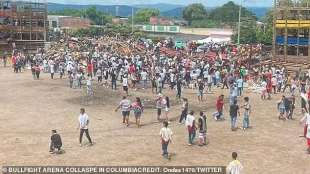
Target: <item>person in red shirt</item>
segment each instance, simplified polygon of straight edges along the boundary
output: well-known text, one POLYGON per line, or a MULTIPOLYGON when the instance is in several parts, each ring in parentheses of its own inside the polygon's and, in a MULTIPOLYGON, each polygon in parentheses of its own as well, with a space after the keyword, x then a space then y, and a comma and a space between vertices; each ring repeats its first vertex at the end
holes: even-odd
POLYGON ((224 95, 220 95, 217 100, 216 105, 217 111, 216 120, 220 120, 223 118, 221 118, 223 114, 224 99, 224 95))
POLYGON ((15 72, 17 73, 17 64, 16 66, 17 60, 17 58, 14 54, 12 57, 12 63, 14 71, 15 72))
POLYGON ((271 78, 270 80, 268 76, 267 81, 267 89, 268 99, 270 100, 271 99, 272 85, 271 78))
POLYGON ((88 77, 89 75, 92 79, 93 69, 93 65, 90 61, 87 65, 88 77))
POLYGON ((308 106, 309 104, 308 108, 309 106, 308 111, 310 111, 310 87, 307 94, 308 102, 308 106))

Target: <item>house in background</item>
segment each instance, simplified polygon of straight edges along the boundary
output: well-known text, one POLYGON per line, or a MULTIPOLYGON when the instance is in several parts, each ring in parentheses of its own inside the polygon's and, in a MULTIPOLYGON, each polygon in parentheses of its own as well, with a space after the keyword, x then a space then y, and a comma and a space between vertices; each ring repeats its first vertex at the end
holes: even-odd
POLYGON ((46 40, 47 26, 47 4, 42 0, 12 1, 14 0, 0 0, 0 50, 6 50, 10 51, 15 48, 27 50, 34 51, 38 48, 44 47, 44 44, 46 40))
POLYGON ((49 29, 51 29, 55 31, 63 29, 68 29, 72 30, 83 29, 87 28, 91 26, 91 22, 89 19, 77 17, 67 16, 61 16, 53 15, 49 15, 48 17, 49 29))
POLYGON ((118 16, 114 17, 112 19, 112 24, 128 24, 129 20, 127 17, 123 17, 118 16))
POLYGON ((175 24, 174 20, 172 20, 167 18, 161 17, 154 16, 150 17, 149 21, 151 25, 175 25, 175 24))

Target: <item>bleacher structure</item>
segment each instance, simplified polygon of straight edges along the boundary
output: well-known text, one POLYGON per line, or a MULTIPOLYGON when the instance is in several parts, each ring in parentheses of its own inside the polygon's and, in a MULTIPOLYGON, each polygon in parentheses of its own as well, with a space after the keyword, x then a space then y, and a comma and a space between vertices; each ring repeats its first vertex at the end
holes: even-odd
POLYGON ((43 47, 46 40, 47 31, 48 27, 47 16, 47 5, 45 0, 0 0, 0 50, 10 51, 14 48, 27 50, 28 51, 35 51, 38 47, 43 47))
POLYGON ((272 62, 275 64, 280 64, 288 66, 293 69, 300 68, 298 67, 305 68, 310 64, 310 0, 274 0, 273 23, 274 23, 273 46, 272 52, 273 54, 273 58, 272 62))

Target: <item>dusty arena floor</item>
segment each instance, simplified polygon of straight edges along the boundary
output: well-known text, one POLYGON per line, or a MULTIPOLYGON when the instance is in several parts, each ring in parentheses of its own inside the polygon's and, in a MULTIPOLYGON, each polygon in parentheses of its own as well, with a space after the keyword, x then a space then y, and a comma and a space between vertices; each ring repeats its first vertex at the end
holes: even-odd
MULTIPOLYGON (((169 166, 178 165, 199 165, 216 166, 227 165, 231 160, 231 153, 234 151, 238 152, 239 159, 244 166, 244 174, 310 174, 310 155, 305 154, 306 144, 305 139, 299 137, 304 130, 297 120, 301 119, 299 102, 294 116, 296 120, 283 122, 278 120, 275 102, 282 96, 279 94, 269 101, 262 101, 258 94, 248 92, 244 94, 250 97, 253 110, 250 120, 253 128, 246 131, 239 130, 231 133, 229 118, 222 122, 215 122, 210 115, 215 111, 214 107, 216 97, 221 93, 227 94, 227 90, 216 89, 215 93, 207 95, 208 101, 203 104, 198 104, 196 97, 196 91, 187 90, 185 96, 189 98, 190 108, 195 109, 197 118, 199 110, 207 111, 208 119, 208 146, 202 147, 195 146, 189 147, 187 143, 187 133, 184 125, 178 125, 176 121, 172 121, 171 128, 174 133, 174 141, 169 147, 169 151, 177 154, 169 161, 162 158, 160 140, 158 134, 162 124, 156 122, 156 110, 149 104, 142 116, 143 127, 139 129, 133 124, 128 128, 121 124, 121 114, 113 111, 122 97, 122 92, 116 92, 100 87, 96 90, 96 95, 93 101, 86 103, 81 89, 69 89, 67 79, 59 79, 51 80, 48 74, 44 74, 40 80, 33 80, 29 71, 18 74, 13 73, 11 68, 0 68, 0 127, 2 131, 0 135, 2 142, 0 148, 0 165, 165 165, 169 166), (84 106, 90 118, 90 135, 96 144, 90 147, 86 146, 80 147, 78 141, 79 131, 77 130, 79 109, 84 106), (52 155, 48 152, 51 129, 57 129, 61 135, 66 153, 61 155, 52 155)), ((170 113, 170 118, 179 118, 181 105, 174 100, 175 91, 166 92, 172 100, 173 106, 170 113)), ((140 96, 151 104, 154 97, 150 90, 140 91, 134 93, 130 91, 131 97, 140 96)), ((225 117, 228 118, 228 106, 225 110, 225 117)), ((242 124, 242 118, 238 118, 238 126, 242 124)))

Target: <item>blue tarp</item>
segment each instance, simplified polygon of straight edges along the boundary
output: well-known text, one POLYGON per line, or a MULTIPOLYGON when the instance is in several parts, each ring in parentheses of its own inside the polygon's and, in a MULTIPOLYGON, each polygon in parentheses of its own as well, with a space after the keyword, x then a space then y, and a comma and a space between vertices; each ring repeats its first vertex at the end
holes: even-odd
MULTIPOLYGON (((309 44, 309 38, 299 38, 299 41, 297 37, 288 37, 287 40, 288 45, 300 45, 305 46, 309 44)), ((284 44, 285 40, 284 36, 277 36, 276 41, 276 42, 278 45, 282 45, 284 44)))

